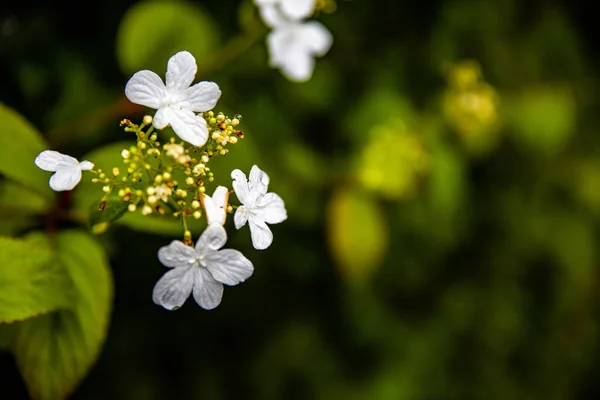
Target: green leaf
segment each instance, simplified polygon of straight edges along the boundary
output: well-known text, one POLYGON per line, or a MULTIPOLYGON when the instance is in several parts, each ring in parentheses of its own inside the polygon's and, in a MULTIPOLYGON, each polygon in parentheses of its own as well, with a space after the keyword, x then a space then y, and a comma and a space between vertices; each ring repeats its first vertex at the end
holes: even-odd
POLYGON ((36 243, 26 240, 0 237, 0 323, 12 322, 22 320, 51 311, 68 308, 71 300, 71 284, 62 267, 58 264, 52 262, 52 253, 47 245, 36 243))
POLYGON ((128 203, 118 198, 114 197, 115 198, 109 198, 104 202, 99 204, 101 206, 91 205, 92 209, 89 216, 89 223, 91 227, 103 223, 109 223, 120 219, 127 211, 128 203))
MULTIPOLYGON (((96 242, 87 235, 78 231, 66 231, 56 236, 56 262, 64 268, 71 281, 74 291, 70 309, 51 313, 27 320, 19 324, 11 346, 18 366, 27 385, 31 397, 35 399, 62 399, 67 397, 85 376, 96 359, 105 339, 110 315, 112 299, 112 279, 104 251, 96 242)), ((38 234, 35 238, 40 242, 50 243, 50 239, 38 234)))
POLYGON ((15 182, 10 180, 0 181, 0 217, 4 219, 7 218, 20 218, 26 215, 45 213, 49 205, 46 198, 37 192, 15 182))
POLYGON ((53 198, 52 193, 48 186, 48 181, 50 177, 49 173, 41 170, 35 165, 34 161, 37 155, 44 150, 49 149, 48 145, 34 127, 28 123, 25 119, 13 110, 0 103, 0 121, 2 121, 2 134, 0 134, 0 149, 2 149, 2 155, 0 158, 0 174, 32 189, 44 196, 49 201, 53 198))
POLYGON ((379 266, 387 250, 389 239, 389 232, 382 212, 378 205, 372 199, 357 191, 344 188, 336 191, 331 198, 328 208, 328 230, 329 242, 335 259, 345 276, 356 283, 362 283, 373 274, 379 266))
POLYGON ((162 76, 166 70, 167 60, 178 51, 187 50, 195 57, 198 62, 210 58, 211 52, 218 49, 218 36, 219 29, 208 14, 202 9, 196 5, 177 1, 169 2, 148 1, 138 3, 129 9, 121 22, 117 38, 117 55, 122 71, 128 74, 144 69, 152 70, 162 76))

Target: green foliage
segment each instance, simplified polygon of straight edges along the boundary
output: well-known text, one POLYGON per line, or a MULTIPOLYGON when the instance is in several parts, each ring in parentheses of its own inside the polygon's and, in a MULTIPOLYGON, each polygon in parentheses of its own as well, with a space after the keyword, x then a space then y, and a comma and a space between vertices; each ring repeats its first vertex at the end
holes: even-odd
MULTIPOLYGON (((103 249, 87 235, 77 231, 64 231, 55 238, 55 263, 64 270, 73 287, 69 308, 29 319, 18 324, 11 347, 32 398, 41 400, 66 398, 80 382, 94 362, 105 339, 110 316, 112 297, 112 284, 111 275, 103 249)), ((53 239, 39 235, 33 235, 32 240, 49 247, 53 244, 53 239)))
POLYGON ((122 71, 127 74, 144 69, 148 69, 162 75, 162 71, 166 70, 167 60, 175 53, 182 50, 187 50, 199 61, 209 58, 216 48, 218 43, 218 30, 210 16, 201 7, 185 2, 175 1, 169 2, 151 1, 139 2, 129 9, 120 24, 117 40, 117 55, 122 71))
POLYGON ((0 237, 0 323, 19 321, 52 311, 69 308, 71 299, 71 284, 61 265, 53 262, 51 250, 48 244, 38 243, 29 240, 15 239, 0 237))
POLYGON ((25 228, 33 224, 34 218, 39 216, 48 210, 49 203, 47 197, 12 180, 0 180, 0 218, 2 222, 0 225, 0 235, 11 235, 20 232, 25 228))
POLYGON ((382 212, 377 203, 371 198, 360 192, 343 188, 336 191, 330 200, 328 208, 329 241, 334 257, 342 270, 342 274, 352 282, 360 284, 364 284, 376 270, 387 250, 389 240, 388 229, 382 212))
POLYGON ((106 201, 102 202, 97 206, 93 204, 89 216, 88 221, 91 228, 99 224, 108 223, 118 220, 127 212, 128 203, 123 201, 117 197, 109 197, 106 201))
POLYGON ((48 149, 48 146, 33 126, 28 123, 25 119, 13 110, 0 103, 0 121, 2 121, 2 134, 0 134, 0 148, 4 154, 0 158, 0 174, 34 190, 49 199, 51 198, 51 192, 48 186, 48 173, 39 169, 34 163, 36 156, 42 151, 48 149))

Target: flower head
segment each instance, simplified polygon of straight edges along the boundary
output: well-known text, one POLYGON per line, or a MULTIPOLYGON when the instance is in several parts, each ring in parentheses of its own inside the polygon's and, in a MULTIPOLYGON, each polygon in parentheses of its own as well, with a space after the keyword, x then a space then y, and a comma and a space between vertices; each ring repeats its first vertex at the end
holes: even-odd
POLYGON ((223 292, 223 285, 236 285, 244 281, 253 274, 253 264, 237 250, 229 249, 220 250, 226 242, 227 238, 225 230, 221 225, 212 224, 203 232, 194 248, 187 246, 180 241, 174 241, 169 245, 161 248, 158 253, 158 258, 163 265, 172 269, 163 275, 156 284, 153 291, 153 301, 167 309, 173 310, 182 306, 191 293, 198 305, 207 310, 213 309, 220 304, 223 292))
POLYGON ((255 0, 260 10, 261 15, 266 24, 273 28, 272 32, 268 35, 267 41, 271 66, 280 69, 284 75, 293 81, 301 82, 309 80, 312 75, 315 62, 314 58, 325 55, 331 47, 333 40, 331 33, 320 23, 316 21, 303 22, 302 20, 312 14, 315 4, 314 0, 255 0))
POLYGON ((166 76, 166 86, 156 73, 146 70, 135 73, 128 82, 125 89, 125 93, 128 99, 134 103, 157 109, 152 122, 157 129, 163 129, 170 124, 175 133, 183 140, 195 146, 201 146, 205 144, 208 138, 208 129, 207 124, 203 117, 194 113, 209 111, 215 106, 221 94, 217 83, 204 81, 191 86, 197 71, 196 60, 188 51, 182 51, 171 57, 168 62, 166 76))
POLYGON ((80 182, 83 170, 91 170, 95 165, 88 161, 79 162, 76 158, 51 150, 47 150, 40 153, 35 160, 35 164, 41 169, 47 171, 56 172, 51 177, 49 181, 49 186, 55 191, 67 191, 71 190, 80 182))
POLYGON ((216 224, 223 226, 226 220, 226 213, 229 194, 228 189, 222 186, 218 186, 215 190, 212 197, 205 194, 202 194, 201 200, 204 207, 206 217, 209 225, 216 224))
POLYGON ((238 169, 232 171, 231 176, 233 180, 233 187, 238 198, 243 205, 237 208, 234 218, 234 223, 238 230, 248 222, 250 228, 252 241, 254 247, 259 250, 263 250, 270 246, 273 240, 273 235, 267 224, 274 224, 282 222, 287 218, 287 214, 283 200, 276 193, 267 193, 269 181, 269 176, 255 165, 252 167, 249 180, 247 180, 246 175, 238 169))

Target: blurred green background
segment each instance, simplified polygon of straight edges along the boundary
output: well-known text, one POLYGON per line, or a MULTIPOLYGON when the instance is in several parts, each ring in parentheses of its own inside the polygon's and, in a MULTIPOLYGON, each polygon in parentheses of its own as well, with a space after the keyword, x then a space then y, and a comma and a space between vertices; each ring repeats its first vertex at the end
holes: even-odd
MULTIPOLYGON (((272 228, 276 239, 268 251, 253 250, 247 228, 237 231, 230 224, 228 246, 242 251, 255 264, 255 273, 246 283, 226 290, 222 304, 213 311, 203 311, 190 299, 180 311, 168 312, 151 302, 152 287, 164 271, 156 256, 157 249, 178 237, 173 232, 149 233, 147 228, 115 224, 99 238, 109 253, 116 291, 108 337, 97 362, 71 398, 76 399, 586 399, 600 397, 599 269, 600 165, 598 50, 593 1, 340 0, 317 18, 333 33, 334 44, 328 55, 319 59, 310 82, 294 84, 268 66, 264 27, 251 2, 222 0, 177 2, 6 2, 0 4, 0 102, 17 110, 42 132, 53 148, 81 159, 93 149, 132 139, 117 124, 123 117, 139 120, 145 111, 124 99, 124 84, 135 71, 148 68, 163 76, 168 58, 180 49, 193 52, 199 64, 198 80, 215 80, 224 92, 216 110, 242 114, 246 138, 215 166, 216 182, 228 183, 228 171, 257 164, 271 175, 271 189, 285 199, 289 220, 272 228)), ((1 399, 27 399, 26 388, 10 354, 0 354, 1 399)), ((9 233, 22 234, 32 227, 27 225, 9 233)), ((84 186, 73 196, 89 197, 84 186)))

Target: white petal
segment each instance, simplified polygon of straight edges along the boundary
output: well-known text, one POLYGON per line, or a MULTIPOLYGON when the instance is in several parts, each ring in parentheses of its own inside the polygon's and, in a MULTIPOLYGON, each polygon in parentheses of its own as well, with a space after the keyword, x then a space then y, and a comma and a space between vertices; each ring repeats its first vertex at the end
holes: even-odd
POLYGON ((305 48, 309 49, 312 55, 319 57, 325 55, 331 47, 333 42, 333 38, 330 32, 320 23, 316 21, 310 21, 302 24, 300 37, 303 43, 305 48))
POLYGON ((173 310, 182 306, 192 291, 195 280, 195 275, 200 274, 199 267, 191 267, 187 268, 174 268, 163 275, 156 284, 153 290, 153 300, 156 304, 160 305, 169 310, 173 310))
POLYGON ((198 305, 207 310, 215 309, 221 302, 223 293, 223 285, 215 280, 210 273, 204 268, 200 268, 200 273, 196 275, 195 283, 193 289, 193 296, 198 305))
POLYGON ((304 19, 309 17, 313 14, 315 7, 315 0, 280 0, 280 6, 283 12, 290 18, 295 20, 299 20, 304 19))
POLYGON ((181 51, 171 57, 168 62, 166 76, 166 84, 167 90, 171 93, 182 91, 189 87, 194 80, 197 69, 196 60, 188 51, 181 51))
POLYGON ((160 107, 154 115, 152 123, 154 127, 161 130, 165 128, 170 124, 170 120, 172 116, 170 107, 160 107))
POLYGON ((134 74, 127 83, 125 90, 126 96, 131 102, 152 108, 157 109, 162 106, 162 102, 166 95, 166 88, 160 77, 152 71, 144 70, 134 74))
POLYGON ((42 152, 35 158, 35 164, 41 169, 47 171, 57 171, 57 169, 77 166, 79 164, 78 160, 70 156, 62 154, 56 151, 47 150, 42 152))
POLYGON ((280 68, 282 72, 288 79, 298 82, 303 82, 309 80, 312 75, 314 67, 314 59, 309 48, 308 49, 300 35, 302 32, 295 28, 291 29, 286 28, 284 29, 276 29, 271 32, 267 38, 269 50, 271 66, 280 68))
POLYGON ((269 247, 273 240, 273 235, 269 228, 264 221, 253 218, 249 218, 249 224, 253 246, 256 250, 263 250, 269 247))
POLYGON ((224 246, 227 240, 227 235, 225 230, 222 226, 217 224, 212 224, 214 225, 209 225, 201 235, 196 245, 196 249, 197 253, 202 255, 208 252, 217 250, 224 246))
POLYGON ((49 181, 49 186, 55 191, 67 191, 71 190, 80 182, 81 178, 81 171, 79 165, 65 168, 63 167, 57 170, 54 175, 52 175, 49 181))
POLYGON ((158 256, 159 260, 164 266, 173 268, 194 266, 197 262, 198 255, 194 248, 186 245, 180 241, 174 240, 167 246, 161 247, 158 252, 158 256))
POLYGON ((296 82, 306 82, 312 77, 315 61, 313 56, 305 53, 295 53, 285 60, 285 62, 280 65, 281 72, 290 80, 296 82))
POLYGON ((79 162, 79 167, 82 171, 85 170, 90 170, 94 168, 94 164, 89 161, 85 160, 80 163, 79 162))
POLYGON ((268 193, 257 200, 256 206, 253 210, 254 213, 260 215, 260 218, 269 224, 273 224, 280 223, 287 219, 287 214, 284 202, 281 197, 274 193, 268 193))
POLYGON ((275 4, 277 2, 269 1, 261 1, 262 5, 259 4, 259 10, 261 17, 267 26, 274 28, 285 26, 289 23, 288 19, 280 10, 275 4))
POLYGON ((239 169, 235 169, 231 174, 231 178, 233 179, 232 185, 235 193, 237 197, 242 204, 247 204, 250 199, 250 195, 249 191, 248 182, 245 174, 239 169))
POLYGON ((270 179, 268 175, 258 167, 255 164, 250 171, 249 180, 249 188, 251 192, 256 192, 255 196, 256 195, 263 195, 267 192, 270 179))
POLYGON ((195 146, 201 147, 205 144, 208 138, 208 129, 206 121, 202 117, 198 116, 189 110, 172 107, 166 107, 160 109, 156 114, 153 123, 156 128, 162 129, 169 123, 176 134, 183 140, 195 146))
POLYGON ((252 263, 239 251, 231 249, 225 249, 218 251, 212 252, 204 256, 204 260, 208 269, 216 281, 220 282, 227 285, 236 285, 244 281, 252 275, 254 269, 252 263))
POLYGON ((242 206, 238 207, 234 215, 234 222, 236 229, 239 229, 246 224, 247 221, 249 216, 249 211, 246 207, 242 206))
POLYGON ((203 112, 208 111, 214 108, 221 95, 221 91, 218 85, 214 82, 202 81, 186 89, 183 96, 183 100, 176 104, 196 112, 203 112))
POLYGON ((224 225, 226 220, 226 212, 229 193, 227 188, 219 185, 216 189, 212 197, 203 194, 201 198, 208 224, 217 224, 224 225))

